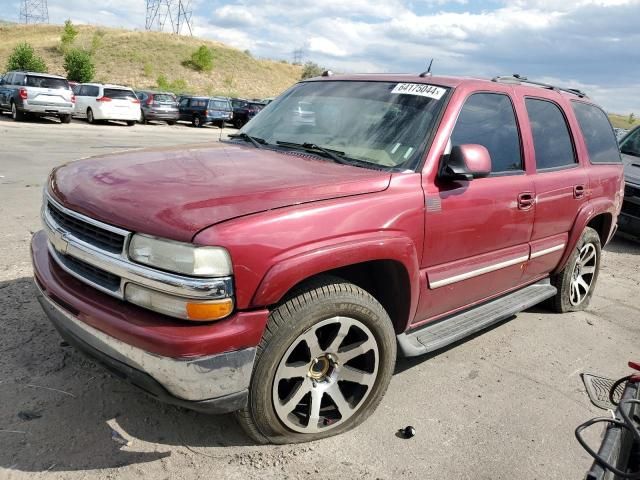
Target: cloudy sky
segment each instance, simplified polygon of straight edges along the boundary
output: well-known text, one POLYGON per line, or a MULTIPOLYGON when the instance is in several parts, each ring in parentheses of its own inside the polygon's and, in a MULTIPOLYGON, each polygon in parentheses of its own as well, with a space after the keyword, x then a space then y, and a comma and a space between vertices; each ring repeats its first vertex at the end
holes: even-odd
MULTIPOLYGON (((238 0, 192 0, 194 35, 222 41, 243 50, 248 48, 255 56, 291 60, 295 49, 304 49, 304 58, 341 72, 420 72, 433 57, 435 73, 485 77, 515 73, 568 86, 582 88, 611 112, 640 114, 640 0, 454 0, 238 0)), ((88 0, 48 0, 51 23, 61 23, 69 17, 76 22, 144 29, 146 0, 100 0, 97 4, 88 0)), ((15 12, 11 18, 11 8, 0 13, 7 20, 17 20, 20 0, 8 0, 15 12)))

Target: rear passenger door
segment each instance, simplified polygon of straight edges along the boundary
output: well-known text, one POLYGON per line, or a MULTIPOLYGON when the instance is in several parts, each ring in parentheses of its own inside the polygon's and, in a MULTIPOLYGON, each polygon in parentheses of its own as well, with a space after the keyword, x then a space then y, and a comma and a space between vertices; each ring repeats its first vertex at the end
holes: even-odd
POLYGON ((425 238, 422 267, 426 269, 427 289, 420 299, 417 320, 434 319, 515 288, 521 281, 523 267, 528 258, 535 209, 532 177, 526 174, 521 140, 513 102, 509 94, 477 92, 466 98, 450 138, 450 145, 477 144, 487 147, 492 161, 491 176, 470 181, 436 181, 437 192, 426 191, 425 238))
POLYGON ((572 227, 579 211, 588 197, 588 175, 586 170, 578 161, 573 135, 564 112, 559 104, 549 98, 525 97, 525 105, 531 129, 536 169, 534 177, 536 196, 536 206, 534 226, 531 242, 531 260, 526 270, 526 278, 531 279, 550 272, 557 266, 564 252, 568 238, 568 233, 572 227))

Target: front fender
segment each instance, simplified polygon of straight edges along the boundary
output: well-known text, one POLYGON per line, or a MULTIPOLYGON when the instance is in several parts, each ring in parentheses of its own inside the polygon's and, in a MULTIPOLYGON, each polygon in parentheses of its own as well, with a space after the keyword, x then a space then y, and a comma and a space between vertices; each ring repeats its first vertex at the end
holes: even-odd
POLYGON ((365 262, 379 260, 390 260, 400 262, 407 271, 411 287, 410 318, 414 317, 419 295, 419 264, 416 248, 411 238, 387 232, 385 233, 355 235, 348 239, 328 245, 317 245, 298 253, 292 252, 292 254, 281 259, 267 271, 254 296, 252 303, 254 307, 272 305, 280 301, 285 294, 298 283, 312 276, 338 268, 365 262))

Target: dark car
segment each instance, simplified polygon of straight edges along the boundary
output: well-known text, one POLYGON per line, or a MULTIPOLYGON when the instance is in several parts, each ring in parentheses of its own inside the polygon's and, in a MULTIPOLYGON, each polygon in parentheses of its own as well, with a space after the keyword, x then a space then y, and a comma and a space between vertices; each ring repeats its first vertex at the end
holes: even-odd
POLYGON ((140 101, 141 111, 140 123, 146 124, 149 121, 164 121, 173 126, 179 118, 178 102, 174 94, 166 92, 137 91, 136 95, 140 101))
POLYGON ((230 100, 233 107, 233 126, 236 128, 241 128, 262 109, 266 106, 266 103, 259 101, 252 101, 234 98, 230 100))
POLYGON ((637 127, 620 140, 620 145, 624 167, 625 181, 625 188, 624 199, 621 214, 619 218, 619 227, 622 232, 640 239, 640 127, 637 127))
POLYGON ((227 98, 221 97, 214 97, 212 98, 204 97, 184 96, 179 98, 179 119, 183 121, 190 121, 194 127, 201 127, 208 123, 223 127, 225 121, 231 121, 233 114, 231 104, 227 98))

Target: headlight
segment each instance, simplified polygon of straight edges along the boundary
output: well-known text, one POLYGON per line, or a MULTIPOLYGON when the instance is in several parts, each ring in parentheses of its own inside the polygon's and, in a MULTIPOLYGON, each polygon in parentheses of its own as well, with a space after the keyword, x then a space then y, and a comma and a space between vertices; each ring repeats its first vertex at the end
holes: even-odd
POLYGON ((232 265, 230 256, 226 249, 219 247, 201 246, 168 240, 164 240, 136 233, 132 238, 129 247, 129 256, 133 261, 177 273, 201 277, 211 277, 228 276, 232 274, 232 265))

